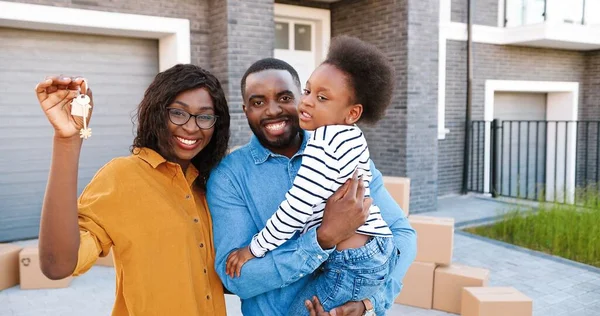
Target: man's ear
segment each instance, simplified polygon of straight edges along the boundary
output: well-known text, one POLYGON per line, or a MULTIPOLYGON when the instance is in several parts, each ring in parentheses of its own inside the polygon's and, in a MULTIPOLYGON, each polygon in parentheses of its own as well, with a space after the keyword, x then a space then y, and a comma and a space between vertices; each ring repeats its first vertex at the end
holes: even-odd
POLYGON ((350 109, 346 118, 346 124, 355 124, 360 118, 362 116, 363 108, 362 104, 354 104, 356 105, 352 105, 350 109))
POLYGON ((245 104, 242 104, 242 108, 244 113, 246 113, 246 108, 245 104))

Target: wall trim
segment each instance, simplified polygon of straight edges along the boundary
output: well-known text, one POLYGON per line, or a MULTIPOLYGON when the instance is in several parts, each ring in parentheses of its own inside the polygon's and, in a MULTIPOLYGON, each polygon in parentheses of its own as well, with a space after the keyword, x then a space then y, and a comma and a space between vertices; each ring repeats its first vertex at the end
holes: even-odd
POLYGON ((446 61, 447 41, 446 26, 451 20, 451 0, 440 0, 439 17, 438 44, 438 139, 445 139, 445 135, 450 132, 445 127, 445 109, 446 87, 446 61))
POLYGON ((178 63, 191 63, 190 22, 186 19, 170 18, 80 9, 8 2, 0 1, 0 26, 25 29, 102 35, 115 36, 123 36, 154 39, 159 39, 159 71, 165 70, 178 63))

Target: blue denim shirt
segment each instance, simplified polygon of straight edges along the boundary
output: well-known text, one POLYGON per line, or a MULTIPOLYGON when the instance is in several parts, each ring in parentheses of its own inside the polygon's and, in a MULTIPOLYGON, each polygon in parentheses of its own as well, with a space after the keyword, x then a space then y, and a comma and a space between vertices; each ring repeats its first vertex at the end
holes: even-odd
MULTIPOLYGON (((308 280, 307 276, 319 267, 328 257, 332 250, 322 250, 317 241, 315 227, 302 235, 297 235, 273 251, 267 253, 265 257, 250 260, 243 266, 240 277, 230 278, 225 272, 227 256, 232 250, 248 245, 252 237, 261 230, 283 200, 292 183, 301 164, 302 156, 308 137, 305 133, 301 148, 291 159, 274 153, 262 146, 254 135, 249 143, 228 155, 211 174, 207 186, 207 199, 213 222, 213 230, 216 253, 216 270, 226 288, 240 297, 242 301, 242 311, 245 316, 262 315, 284 315, 293 300, 308 280)), ((371 184, 371 196, 380 209, 393 234, 394 244, 400 253, 398 263, 384 291, 371 298, 378 315, 383 315, 385 310, 391 308, 394 299, 401 290, 403 277, 416 256, 416 235, 403 212, 384 187, 381 173, 371 164, 373 176, 371 184)))

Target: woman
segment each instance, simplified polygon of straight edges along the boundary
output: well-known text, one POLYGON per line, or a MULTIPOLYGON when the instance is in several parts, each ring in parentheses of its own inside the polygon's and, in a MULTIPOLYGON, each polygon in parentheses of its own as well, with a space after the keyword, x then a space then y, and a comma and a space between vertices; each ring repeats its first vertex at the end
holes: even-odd
POLYGON ((225 156, 229 137, 229 110, 219 81, 210 73, 194 65, 177 65, 157 75, 147 90, 138 108, 138 126, 130 156, 114 159, 101 168, 77 199, 77 182, 78 164, 82 143, 79 132, 83 125, 83 118, 71 115, 70 104, 79 89, 92 96, 83 78, 50 78, 36 85, 36 93, 41 106, 55 130, 51 168, 42 210, 40 233, 40 256, 42 271, 52 280, 85 273, 100 256, 106 256, 113 248, 117 281, 116 300, 112 315, 226 315, 222 285, 214 269, 214 251, 212 239, 212 225, 205 199, 206 182, 210 171, 225 156))

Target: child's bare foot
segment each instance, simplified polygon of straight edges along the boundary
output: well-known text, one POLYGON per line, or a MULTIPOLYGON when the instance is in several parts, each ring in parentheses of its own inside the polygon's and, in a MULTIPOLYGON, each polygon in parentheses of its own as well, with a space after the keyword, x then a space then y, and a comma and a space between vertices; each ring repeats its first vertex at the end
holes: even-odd
POLYGON ((251 259, 256 258, 252 254, 248 247, 243 247, 245 248, 240 248, 233 251, 229 254, 226 264, 226 274, 233 278, 236 276, 239 277, 241 274, 241 269, 244 264, 251 259))

